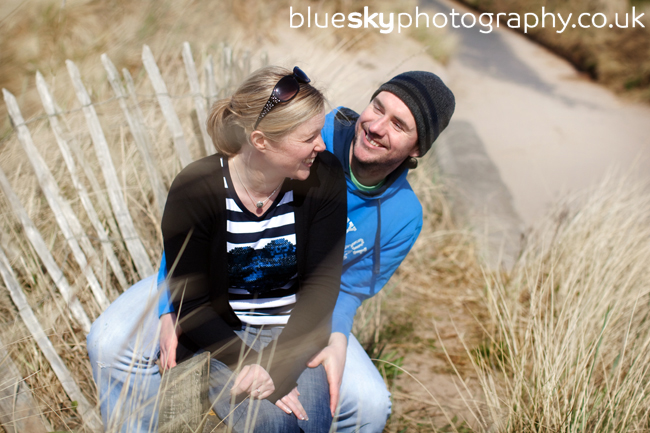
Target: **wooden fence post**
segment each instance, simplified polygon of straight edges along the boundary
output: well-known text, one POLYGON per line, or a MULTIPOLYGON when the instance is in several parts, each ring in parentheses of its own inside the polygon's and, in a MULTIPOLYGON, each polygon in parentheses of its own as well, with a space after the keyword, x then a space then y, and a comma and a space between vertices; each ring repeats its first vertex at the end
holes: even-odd
POLYGON ((209 106, 208 108, 210 109, 218 97, 218 91, 216 87, 216 82, 215 80, 213 58, 212 55, 208 55, 205 61, 204 68, 206 80, 205 79, 206 87, 206 94, 208 98, 209 106))
POLYGON ((106 54, 102 54, 101 59, 107 73, 109 81, 119 102, 120 106, 128 124, 137 147, 143 160, 149 178, 157 208, 158 213, 158 217, 162 217, 167 192, 157 167, 156 166, 150 151, 151 145, 147 132, 144 130, 143 123, 133 116, 126 103, 127 96, 121 83, 119 75, 117 70, 106 54))
POLYGON ((112 160, 109 148, 94 107, 80 77, 79 71, 72 61, 67 60, 66 64, 78 98, 81 104, 96 152, 97 158, 100 163, 108 191, 109 198, 123 238, 140 277, 144 278, 153 274, 154 271, 146 251, 136 231, 127 207, 112 160))
POLYGON ((251 72, 251 54, 249 50, 245 50, 243 54, 242 59, 242 77, 247 77, 251 72))
MULTIPOLYGON (((97 234, 108 262, 122 289, 128 288, 128 283, 113 249, 113 246, 97 214, 87 191, 78 174, 76 165, 67 141, 63 138, 64 134, 58 121, 55 103, 42 75, 38 70, 36 76, 37 88, 47 114, 51 128, 56 140, 81 201, 86 211, 87 215, 97 234)), ((110 214, 106 216, 110 219, 110 214)))
POLYGON ((206 156, 211 155, 216 152, 212 144, 212 140, 207 131, 206 124, 207 114, 205 98, 201 92, 194 60, 193 59, 190 46, 188 42, 184 42, 182 51, 182 55, 184 62, 187 74, 191 92, 193 97, 196 112, 203 143, 205 148, 206 156))
POLYGON ((86 335, 90 332, 91 323, 81 304, 74 294, 66 278, 56 263, 45 242, 26 212, 12 188, 4 172, 0 168, 0 189, 2 189, 13 211, 21 222, 25 233, 30 242, 62 296, 64 300, 69 306, 71 313, 75 320, 81 327, 86 335))
POLYGON ((182 166, 184 167, 193 161, 186 142, 180 121, 174 108, 166 86, 150 49, 147 45, 144 45, 142 55, 143 63, 156 93, 157 98, 171 135, 182 166))
POLYGON ((225 44, 224 43, 222 47, 221 64, 222 88, 223 94, 220 96, 223 98, 227 97, 231 93, 232 75, 233 53, 231 47, 225 44))
POLYGON ((110 303, 87 260, 86 256, 79 246, 80 241, 82 245, 87 244, 85 249, 89 259, 97 261, 97 256, 81 225, 69 204, 62 196, 55 180, 49 169, 34 144, 31 135, 25 123, 14 96, 4 88, 3 93, 7 108, 18 134, 19 141, 22 145, 36 173, 38 181, 59 226, 75 258, 87 280, 96 301, 102 312, 110 303))
POLYGON ((16 279, 3 249, 0 246, 0 272, 6 285, 23 321, 50 365, 70 399, 77 402, 77 409, 85 425, 93 432, 101 432, 103 428, 101 419, 96 409, 86 399, 75 381, 40 325, 16 279))

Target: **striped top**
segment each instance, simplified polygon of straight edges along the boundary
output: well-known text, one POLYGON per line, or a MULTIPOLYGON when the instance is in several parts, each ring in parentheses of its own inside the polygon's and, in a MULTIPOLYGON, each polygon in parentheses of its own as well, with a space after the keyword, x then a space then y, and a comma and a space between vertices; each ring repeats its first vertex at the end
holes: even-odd
POLYGON ((286 325, 293 307, 296 302, 297 276, 295 219, 293 208, 293 190, 285 191, 283 187, 264 215, 258 216, 246 209, 234 191, 227 161, 221 158, 224 176, 224 185, 226 190, 227 246, 229 283, 229 303, 243 324, 256 325, 286 325))

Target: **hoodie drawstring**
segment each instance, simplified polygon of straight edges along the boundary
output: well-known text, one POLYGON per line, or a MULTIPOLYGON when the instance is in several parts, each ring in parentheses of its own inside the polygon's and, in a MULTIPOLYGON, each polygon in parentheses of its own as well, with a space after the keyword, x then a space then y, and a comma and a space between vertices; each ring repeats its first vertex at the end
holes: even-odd
POLYGON ((374 251, 374 261, 373 274, 379 274, 380 270, 380 259, 381 255, 380 252, 381 228, 381 199, 377 197, 377 228, 375 236, 374 251))

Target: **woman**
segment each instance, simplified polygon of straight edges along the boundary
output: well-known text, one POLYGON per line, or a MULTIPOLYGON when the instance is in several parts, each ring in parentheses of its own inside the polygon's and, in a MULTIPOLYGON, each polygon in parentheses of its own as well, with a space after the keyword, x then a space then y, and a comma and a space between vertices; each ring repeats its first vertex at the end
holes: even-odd
MULTIPOLYGON (((235 431, 242 430, 251 414, 259 431, 327 431, 331 422, 326 378, 322 368, 306 369, 307 360, 327 344, 330 318, 338 294, 346 219, 345 187, 342 169, 332 154, 321 154, 325 147, 320 134, 324 121, 324 98, 298 67, 291 71, 271 66, 253 73, 230 98, 214 103, 207 126, 218 153, 190 164, 180 172, 171 186, 162 221, 166 270, 174 310, 178 315, 178 348, 173 347, 173 314, 162 315, 162 365, 170 366, 204 350, 212 352, 210 398, 218 415, 234 425, 235 431), (231 395, 240 395, 233 407, 231 395)), ((157 367, 150 365, 157 347, 151 325, 142 325, 144 314, 134 314, 133 309, 151 298, 152 277, 135 285, 116 301, 95 323, 87 340, 93 373, 100 390, 102 414, 106 424, 121 403, 120 414, 142 410, 142 401, 132 396, 142 389, 149 400, 159 381, 157 367), (126 322, 146 330, 136 351, 133 337, 127 344, 115 340, 123 337, 126 322), (115 347, 128 347, 115 355, 115 347)), ((150 415, 142 415, 136 428, 147 430, 150 415)))

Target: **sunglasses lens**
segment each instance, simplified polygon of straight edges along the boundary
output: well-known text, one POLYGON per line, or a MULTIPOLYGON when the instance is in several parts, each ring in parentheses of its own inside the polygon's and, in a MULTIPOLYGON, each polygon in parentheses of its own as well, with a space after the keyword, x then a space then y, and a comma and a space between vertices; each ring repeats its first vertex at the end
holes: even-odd
POLYGON ((293 74, 296 78, 299 81, 303 83, 308 83, 311 81, 307 75, 298 67, 297 66, 293 68, 293 74))
POLYGON ((274 95, 282 102, 286 102, 293 98, 297 94, 299 90, 299 85, 297 81, 291 76, 285 76, 278 82, 273 91, 274 95))
POLYGON ((271 110, 275 106, 279 103, 287 102, 296 96, 300 89, 300 83, 308 83, 311 81, 303 71, 296 66, 293 70, 293 74, 285 76, 278 81, 272 92, 272 94, 262 110, 253 128, 256 129, 260 122, 271 110))

